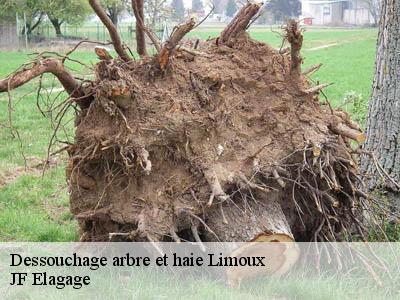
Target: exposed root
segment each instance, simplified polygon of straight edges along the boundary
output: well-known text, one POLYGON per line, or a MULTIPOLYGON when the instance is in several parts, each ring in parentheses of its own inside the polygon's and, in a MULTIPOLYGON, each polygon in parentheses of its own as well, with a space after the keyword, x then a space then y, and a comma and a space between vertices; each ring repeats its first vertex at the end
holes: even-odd
POLYGON ((303 72, 302 74, 305 76, 309 76, 316 72, 317 71, 321 68, 322 64, 321 63, 313 66, 312 66, 304 71, 303 72))
POLYGON ((221 203, 223 202, 219 203, 219 207, 222 218, 222 222, 225 224, 229 224, 229 222, 226 217, 224 212, 223 203, 221 203))
POLYGON ((95 48, 95 52, 99 59, 102 60, 109 61, 113 59, 113 58, 109 52, 108 49, 102 46, 96 46, 95 48))
POLYGON ((210 207, 213 203, 215 197, 216 198, 221 202, 224 202, 228 200, 230 196, 226 194, 222 188, 216 173, 214 170, 207 170, 203 172, 205 177, 211 189, 211 194, 207 205, 210 207))
POLYGON ((9 77, 0 81, 0 92, 10 91, 22 85, 39 76, 44 73, 51 73, 55 75, 60 82, 71 97, 78 98, 82 98, 85 94, 80 84, 64 66, 60 60, 55 58, 48 58, 34 61, 30 66, 25 66, 22 70, 18 70, 9 77))
POLYGON ((354 220, 362 218, 361 210, 354 205, 358 200, 353 183, 357 172, 352 165, 349 160, 340 160, 341 156, 345 154, 349 155, 348 150, 337 142, 323 145, 319 156, 315 157, 311 147, 304 152, 304 157, 303 162, 295 165, 291 164, 289 168, 292 175, 297 174, 296 178, 286 178, 287 182, 292 182, 293 190, 293 197, 296 202, 300 211, 301 221, 306 227, 311 220, 306 217, 304 212, 308 211, 307 215, 321 216, 321 220, 317 226, 313 229, 314 241, 345 240, 352 230, 354 220), (314 200, 312 201, 304 201, 304 195, 314 200), (295 200, 296 198, 300 198, 300 201, 295 200))
POLYGON ((365 134, 359 131, 352 128, 347 127, 345 124, 340 123, 338 124, 332 124, 330 127, 331 130, 336 133, 342 136, 353 140, 361 144, 365 142, 366 138, 365 134))
POLYGON ((304 91, 304 93, 309 94, 314 94, 319 92, 325 88, 330 86, 331 85, 333 84, 331 83, 325 83, 323 84, 322 84, 309 88, 304 91))
POLYGON ((195 241, 196 242, 199 244, 201 251, 205 252, 206 250, 206 248, 201 239, 198 232, 198 225, 194 224, 191 226, 191 230, 195 241))
POLYGON ((165 71, 168 65, 171 55, 173 55, 175 49, 178 45, 178 43, 182 40, 184 36, 194 28, 196 24, 194 18, 192 18, 186 22, 175 27, 170 37, 166 43, 165 43, 160 52, 158 56, 158 60, 160 67, 161 71, 165 71))
POLYGON ((242 7, 242 8, 236 15, 227 27, 225 28, 220 37, 220 42, 224 44, 236 38, 240 33, 244 33, 253 18, 258 12, 262 4, 258 4, 248 2, 247 4, 242 7))
POLYGON ((142 148, 138 151, 139 160, 140 158, 140 163, 142 167, 146 174, 147 175, 149 175, 151 172, 152 168, 152 164, 150 160, 149 159, 149 153, 146 149, 142 148))
POLYGON ((312 147, 313 155, 315 157, 319 157, 321 154, 322 147, 320 143, 313 142, 311 143, 312 147))
POLYGON ((250 188, 262 191, 262 192, 266 192, 269 191, 268 189, 264 187, 252 182, 241 172, 240 171, 238 175, 241 181, 250 188))
POLYGON ((170 232, 172 238, 176 243, 180 243, 182 242, 179 236, 177 235, 176 230, 174 227, 171 227, 170 232))
POLYGON ((149 241, 152 246, 160 256, 164 256, 165 255, 161 248, 159 247, 157 243, 160 241, 154 240, 151 236, 147 236, 148 241, 149 241))
POLYGON ((286 37, 291 46, 291 74, 299 78, 301 74, 301 66, 303 62, 303 58, 301 56, 300 52, 302 47, 303 41, 303 34, 298 21, 292 19, 288 21, 286 29, 287 36, 286 37))
POLYGON ((286 183, 283 181, 278 172, 276 169, 272 169, 274 170, 272 172, 274 177, 277 181, 279 185, 283 188, 287 187, 286 186, 286 183))
POLYGON ((347 112, 339 110, 336 110, 335 113, 335 115, 339 117, 343 123, 347 125, 349 127, 355 130, 360 131, 361 131, 361 129, 360 125, 355 122, 351 120, 350 116, 347 112))

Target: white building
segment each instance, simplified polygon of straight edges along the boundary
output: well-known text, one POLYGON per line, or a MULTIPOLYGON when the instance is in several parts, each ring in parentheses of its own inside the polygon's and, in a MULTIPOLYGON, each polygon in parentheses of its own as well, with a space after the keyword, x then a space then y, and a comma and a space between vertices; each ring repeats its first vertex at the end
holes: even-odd
POLYGON ((373 3, 379 2, 379 0, 302 0, 302 18, 312 18, 312 25, 363 25, 374 24, 376 21, 371 13, 373 3))

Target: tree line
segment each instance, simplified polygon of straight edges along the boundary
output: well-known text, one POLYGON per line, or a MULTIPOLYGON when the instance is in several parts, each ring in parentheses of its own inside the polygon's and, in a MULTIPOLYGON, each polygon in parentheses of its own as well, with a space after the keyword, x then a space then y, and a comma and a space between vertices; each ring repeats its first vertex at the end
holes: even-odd
MULTIPOLYGON (((71 0, 67 1, 63 0, 5 0, 0 3, 0 20, 14 22, 17 14, 25 21, 22 32, 30 36, 39 25, 47 19, 54 28, 57 37, 62 35, 61 27, 63 24, 78 25, 82 23, 93 14, 87 0, 71 0)), ((145 18, 150 27, 155 28, 159 21, 169 19, 176 21, 181 21, 188 15, 193 14, 204 15, 206 10, 218 7, 220 11, 213 11, 224 14, 232 18, 240 7, 239 1, 235 0, 222 1, 212 0, 207 1, 199 0, 192 0, 191 8, 185 8, 183 0, 145 0, 144 4, 145 18)), ((133 15, 130 0, 101 0, 102 7, 104 7, 107 15, 116 26, 124 15, 133 15)), ((301 6, 299 0, 271 0, 266 8, 273 14, 281 19, 299 15, 301 6)))

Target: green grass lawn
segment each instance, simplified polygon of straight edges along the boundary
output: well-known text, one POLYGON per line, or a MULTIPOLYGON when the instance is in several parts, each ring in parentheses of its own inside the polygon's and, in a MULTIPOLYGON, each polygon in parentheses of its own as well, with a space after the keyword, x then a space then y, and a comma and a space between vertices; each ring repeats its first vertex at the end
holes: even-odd
MULTIPOLYGON (((9 129, 0 126, 0 241, 70 241, 77 240, 77 227, 69 211, 68 197, 64 171, 65 161, 64 157, 60 157, 58 165, 42 175, 41 170, 24 172, 25 156, 29 165, 31 160, 46 159, 48 144, 53 132, 53 126, 49 119, 43 117, 37 107, 36 100, 36 92, 40 79, 35 79, 30 83, 16 90, 11 93, 13 105, 13 127, 18 131, 22 143, 12 135, 9 129)), ((4 77, 24 63, 30 60, 28 53, 20 52, 0 52, 0 78, 4 77)), ((8 125, 8 94, 0 94, 0 124, 8 125)), ((89 65, 96 60, 96 55, 91 52, 77 52, 72 58, 81 60, 89 65)), ((71 139, 73 135, 73 117, 72 113, 64 120, 70 120, 65 132, 61 132, 60 139, 71 139)), ((54 85, 59 86, 52 76, 46 74, 42 81, 42 86, 49 89, 54 85)), ((68 63, 69 67, 84 75, 89 73, 84 66, 74 63, 68 63)), ((46 93, 42 93, 42 101, 46 101, 46 93)), ((66 98, 65 94, 61 94, 59 102, 66 98)))
MULTIPOLYGON (((0 126, 0 241, 68 241, 77 240, 77 227, 68 209, 68 196, 65 182, 63 157, 61 157, 58 166, 46 172, 41 177, 41 172, 16 174, 24 165, 23 152, 26 158, 46 158, 48 143, 53 131, 51 122, 43 117, 37 108, 36 95, 39 79, 36 80, 12 92, 13 106, 13 124, 20 134, 22 144, 10 134, 10 130, 0 126), (2 185, 2 181, 8 183, 2 185)), ((349 104, 345 107, 359 120, 363 120, 366 113, 366 106, 370 93, 374 64, 376 36, 377 32, 373 29, 314 29, 306 31, 303 52, 305 62, 304 67, 323 62, 323 67, 314 75, 313 79, 320 82, 333 82, 332 86, 326 89, 326 95, 335 106, 343 105, 346 94, 353 91, 357 104, 349 104), (331 43, 336 45, 325 48, 317 48, 331 43)), ((30 59, 27 52, 0 52, 0 78, 4 77, 30 59)), ((253 37, 271 44, 275 47, 280 47, 282 39, 277 29, 263 28, 258 27, 250 31, 253 37)), ((86 63, 88 68, 74 62, 67 65, 81 75, 90 73, 88 69, 96 60, 96 55, 92 52, 77 51, 72 57, 86 63)), ((0 124, 8 124, 8 98, 6 94, 0 94, 0 124)), ((197 30, 190 35, 205 38, 217 36, 221 29, 206 29, 197 30)), ((73 123, 71 121, 62 137, 66 139, 73 137, 73 123)), ((49 88, 55 83, 51 76, 43 76, 43 86, 49 88)), ((72 113, 67 119, 73 119, 72 113)), ((59 100, 65 99, 65 94, 59 100)))

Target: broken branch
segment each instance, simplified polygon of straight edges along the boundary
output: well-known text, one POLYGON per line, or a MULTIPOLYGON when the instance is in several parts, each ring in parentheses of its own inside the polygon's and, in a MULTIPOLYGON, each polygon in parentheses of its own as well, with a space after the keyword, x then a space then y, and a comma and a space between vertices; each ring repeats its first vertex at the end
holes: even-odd
POLYGON ((103 60, 108 61, 113 59, 113 58, 109 52, 107 48, 100 46, 96 46, 95 48, 95 52, 100 60, 103 60))
POLYGON ((311 94, 316 93, 329 86, 333 84, 331 83, 325 83, 323 84, 322 84, 309 88, 304 91, 304 93, 309 94, 311 94))
POLYGON ((191 19, 184 23, 180 25, 176 26, 170 37, 163 47, 162 48, 159 54, 158 60, 160 65, 161 70, 164 71, 166 68, 169 62, 170 57, 173 53, 178 44, 186 34, 192 30, 196 24, 196 23, 193 17, 191 19))
POLYGON ((14 89, 19 87, 44 73, 51 73, 57 77, 57 78, 63 86, 66 92, 72 97, 77 98, 81 98, 80 101, 85 95, 82 90, 81 85, 64 66, 59 59, 51 58, 46 59, 34 61, 30 68, 24 68, 21 70, 16 72, 7 78, 0 80, 0 92, 7 92, 14 89))
POLYGON ((233 19, 229 25, 225 28, 220 37, 220 43, 226 43, 230 40, 237 37, 241 32, 245 32, 249 24, 253 18, 258 12, 262 4, 256 3, 247 3, 237 14, 233 19))
POLYGON ((304 75, 311 75, 315 72, 319 70, 322 65, 322 63, 312 66, 304 71, 303 74, 304 75))
POLYGON ((356 141, 361 144, 365 142, 366 138, 365 134, 361 132, 348 127, 344 124, 340 123, 339 124, 333 125, 332 124, 329 128, 335 133, 340 135, 351 139, 356 141))

